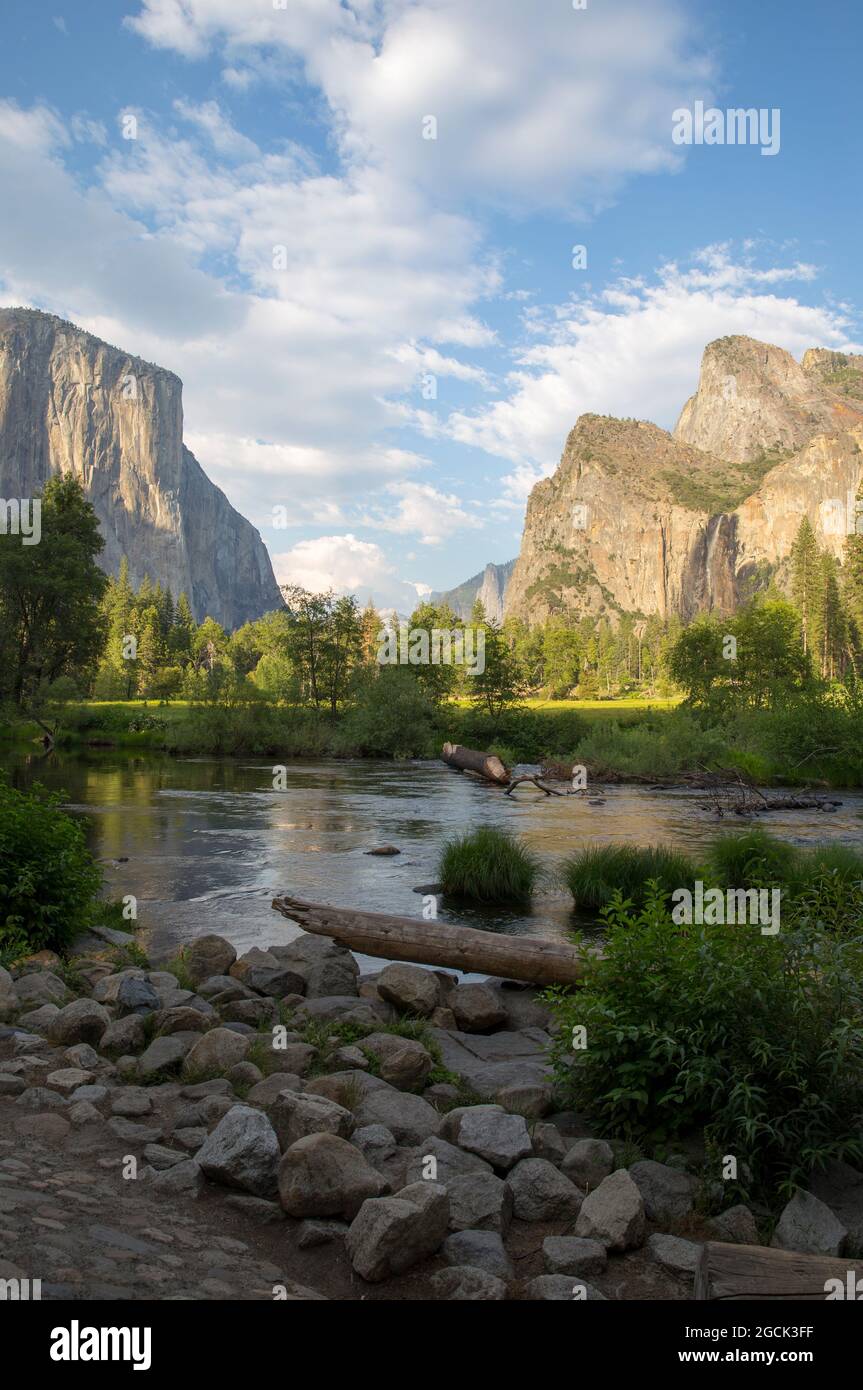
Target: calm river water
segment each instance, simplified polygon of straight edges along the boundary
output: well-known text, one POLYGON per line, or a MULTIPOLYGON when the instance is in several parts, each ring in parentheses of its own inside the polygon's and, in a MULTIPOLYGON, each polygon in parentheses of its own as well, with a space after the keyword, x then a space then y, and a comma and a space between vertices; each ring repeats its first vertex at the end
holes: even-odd
MULTIPOLYGON (((65 792, 71 812, 84 817, 91 848, 105 862, 107 891, 111 897, 136 896, 143 945, 158 960, 203 931, 217 931, 241 950, 283 941, 295 934, 292 925, 270 908, 272 896, 285 893, 319 902, 419 916, 423 900, 413 889, 434 882, 441 845, 448 837, 487 823, 516 830, 552 870, 574 849, 591 842, 670 843, 696 849, 718 830, 717 818, 699 807, 700 793, 681 790, 653 792, 645 788, 614 786, 601 793, 603 805, 590 805, 580 797, 547 798, 525 788, 509 799, 499 790, 433 762, 314 761, 289 764, 286 791, 272 790, 272 764, 262 759, 178 759, 107 752, 69 753, 61 750, 47 757, 19 756, 5 760, 16 786, 37 782, 65 792), (389 843, 402 851, 392 858, 367 857, 366 851, 389 843)), ((528 935, 559 937, 573 927, 570 896, 552 888, 542 891, 529 914, 473 912, 440 901, 440 920, 528 935)), ((863 793, 839 793, 844 803, 834 815, 815 812, 774 813, 761 819, 772 831, 798 843, 841 840, 863 847, 863 793)))

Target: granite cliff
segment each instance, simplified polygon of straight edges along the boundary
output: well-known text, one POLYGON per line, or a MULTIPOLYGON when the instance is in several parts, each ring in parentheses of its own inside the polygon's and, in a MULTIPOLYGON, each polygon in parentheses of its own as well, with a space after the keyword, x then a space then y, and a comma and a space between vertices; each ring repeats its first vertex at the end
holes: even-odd
POLYGON ((585 414, 571 431, 557 472, 534 487, 529 501, 521 550, 506 596, 506 614, 537 624, 555 613, 677 615, 687 620, 703 609, 729 611, 771 580, 787 583, 787 559, 803 515, 809 516, 821 544, 841 559, 852 503, 863 474, 863 357, 813 349, 799 363, 783 349, 740 336, 711 343, 705 350, 697 393, 686 403, 673 434, 647 422, 585 414))
POLYGON ((516 561, 512 560, 501 564, 488 564, 483 571, 452 590, 431 594, 431 601, 448 604, 457 617, 465 621, 470 620, 476 600, 481 601, 486 617, 498 623, 503 620, 506 596, 509 583, 516 561))
POLYGON ((27 309, 0 309, 0 497, 34 497, 51 475, 72 473, 80 479, 98 517, 106 544, 99 562, 108 573, 116 574, 123 556, 128 558, 131 581, 137 586, 146 574, 178 594, 185 591, 197 620, 208 615, 232 629, 282 604, 269 557, 258 532, 230 504, 183 443, 182 383, 175 374, 116 349, 58 317, 27 309))

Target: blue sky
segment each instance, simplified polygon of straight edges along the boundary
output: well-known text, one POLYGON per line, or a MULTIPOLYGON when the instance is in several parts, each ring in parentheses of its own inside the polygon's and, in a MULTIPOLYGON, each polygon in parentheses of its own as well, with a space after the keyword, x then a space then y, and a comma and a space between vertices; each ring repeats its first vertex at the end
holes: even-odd
POLYGON ((206 470, 263 533, 280 578, 357 592, 406 611, 417 593, 458 583, 487 563, 516 555, 528 489, 556 466, 568 430, 583 411, 640 416, 670 428, 696 381, 703 344, 726 333, 748 333, 801 353, 809 345, 861 350, 859 87, 863 14, 857 0, 722 0, 591 0, 578 12, 570 0, 362 0, 218 0, 5 0, 0 21, 0 178, 9 198, 0 216, 0 301, 46 307, 183 377, 187 440, 206 470), (782 144, 773 158, 756 146, 674 145, 673 111, 700 101, 720 107, 779 108, 782 144), (572 268, 573 246, 586 246, 587 268, 572 268), (422 138, 426 116, 436 117, 437 139, 422 138))

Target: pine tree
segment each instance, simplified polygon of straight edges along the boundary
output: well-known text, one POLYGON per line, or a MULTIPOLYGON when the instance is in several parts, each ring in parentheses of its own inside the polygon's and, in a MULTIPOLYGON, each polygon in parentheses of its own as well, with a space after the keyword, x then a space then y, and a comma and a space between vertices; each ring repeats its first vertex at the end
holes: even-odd
POLYGON ((817 618, 824 575, 817 540, 807 516, 801 522, 790 554, 791 568, 791 587, 793 601, 800 614, 802 623, 802 636, 804 652, 817 651, 817 618))

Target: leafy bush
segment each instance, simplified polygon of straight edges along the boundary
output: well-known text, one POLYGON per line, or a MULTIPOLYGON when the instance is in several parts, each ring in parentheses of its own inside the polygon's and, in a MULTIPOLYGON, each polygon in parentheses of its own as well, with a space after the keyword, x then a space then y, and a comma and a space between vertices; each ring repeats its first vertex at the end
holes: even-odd
POLYGON ((441 853, 438 875, 445 893, 483 903, 515 904, 529 902, 540 871, 539 860, 523 843, 508 833, 491 827, 484 827, 463 837, 446 842, 441 853))
POLYGON ((358 689, 354 706, 345 714, 334 739, 335 752, 377 757, 390 756, 404 758, 432 755, 439 741, 436 727, 437 709, 433 700, 416 677, 412 668, 395 666, 382 668, 379 673, 365 680, 358 689))
POLYGON ((652 714, 641 720, 625 723, 612 720, 597 722, 578 744, 576 761, 587 766, 595 778, 609 773, 653 777, 671 777, 693 768, 727 764, 728 750, 724 735, 718 728, 710 727, 693 711, 680 709, 667 713, 652 714))
POLYGON ((597 910, 608 905, 618 889, 624 898, 640 904, 644 901, 647 884, 651 881, 658 882, 665 893, 670 894, 674 889, 692 882, 696 874, 694 863, 682 852, 666 846, 643 847, 611 844, 587 846, 566 862, 563 869, 563 878, 579 909, 597 910))
POLYGON ((99 909, 98 896, 103 878, 87 847, 82 826, 60 808, 62 797, 37 785, 27 794, 13 789, 5 779, 0 778, 0 949, 5 957, 46 949, 62 952, 76 935, 90 926, 99 909))
POLYGON ((834 1158, 860 1162, 863 1102, 863 890, 843 889, 856 895, 857 933, 848 937, 824 928, 836 924, 827 875, 784 917, 782 932, 770 938, 751 927, 674 925, 660 885, 650 888, 644 906, 635 911, 618 896, 604 914, 608 930, 602 958, 587 958, 584 986, 573 992, 558 987, 548 992, 558 1029, 552 1051, 556 1080, 566 1103, 589 1112, 607 1135, 661 1144, 703 1127, 709 1152, 739 1157, 738 1195, 744 1199, 754 1195, 774 1203, 806 1180, 811 1170, 834 1158), (573 1051, 573 1028, 586 1028, 587 1047, 573 1051))

